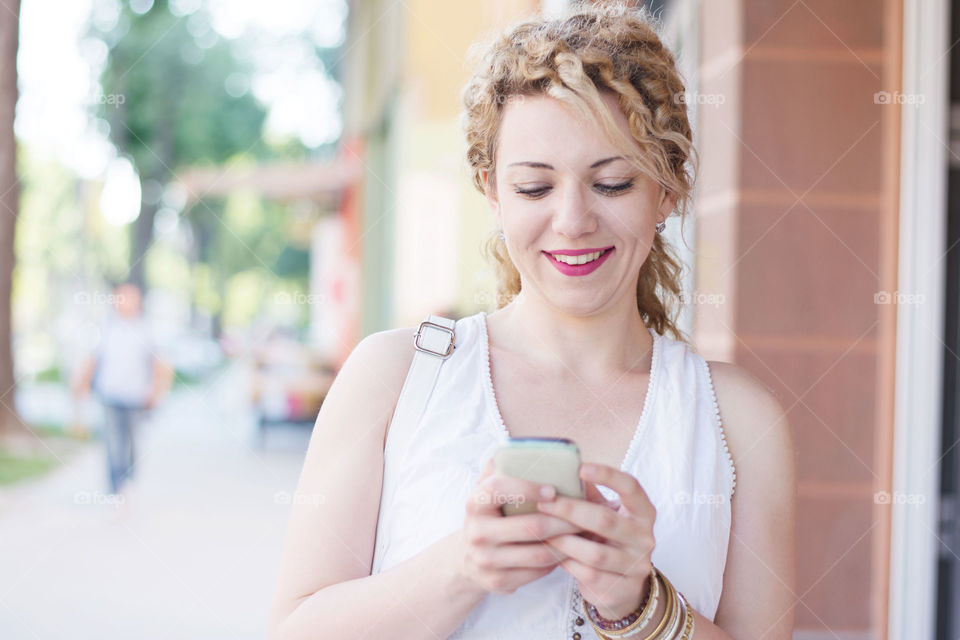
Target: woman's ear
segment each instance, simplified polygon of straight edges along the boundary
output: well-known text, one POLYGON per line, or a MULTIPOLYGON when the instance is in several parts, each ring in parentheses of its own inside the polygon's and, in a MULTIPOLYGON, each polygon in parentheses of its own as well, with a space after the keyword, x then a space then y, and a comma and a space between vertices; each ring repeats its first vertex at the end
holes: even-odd
POLYGON ((658 208, 658 222, 665 222, 667 218, 673 210, 676 204, 676 195, 670 192, 665 188, 661 186, 661 196, 658 208))

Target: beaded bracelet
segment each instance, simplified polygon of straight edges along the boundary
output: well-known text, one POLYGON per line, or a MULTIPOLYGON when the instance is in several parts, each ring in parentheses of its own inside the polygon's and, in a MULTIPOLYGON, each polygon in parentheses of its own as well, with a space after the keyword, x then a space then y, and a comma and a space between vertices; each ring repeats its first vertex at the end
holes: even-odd
MULTIPOLYGON (((602 640, 609 640, 634 637, 642 632, 646 632, 646 636, 639 636, 644 640, 648 640, 657 637, 658 632, 664 627, 664 619, 662 619, 651 634, 647 628, 648 621, 652 620, 657 608, 657 599, 654 599, 651 603, 649 610, 645 612, 642 622, 638 622, 633 628, 624 629, 623 631, 612 636, 605 636, 602 640)), ((662 574, 658 573, 656 577, 655 585, 657 585, 655 591, 659 592, 662 588, 666 593, 666 588, 662 586, 662 574)), ((669 612, 671 606, 671 594, 665 593, 664 597, 666 606, 666 611, 669 612)))
POLYGON ((642 637, 646 640, 663 637, 662 633, 670 617, 671 612, 675 605, 674 596, 666 586, 666 583, 661 587, 664 576, 658 572, 654 574, 656 586, 651 589, 651 606, 644 612, 642 624, 638 621, 626 628, 616 631, 600 629, 588 615, 590 622, 598 636, 603 640, 611 640, 634 636, 644 631, 648 634, 642 637), (662 588, 665 593, 666 612, 661 618, 652 633, 645 629, 647 623, 656 611, 657 607, 652 595, 658 592, 662 588))
POLYGON ((625 627, 618 629, 605 629, 598 626, 598 622, 613 623, 622 622, 634 616, 635 612, 618 621, 609 621, 598 616, 594 619, 596 609, 586 601, 582 600, 589 620, 594 630, 602 640, 616 640, 637 635, 643 631, 643 627, 657 609, 658 584, 663 581, 663 589, 665 593, 666 609, 662 618, 654 630, 643 638, 643 640, 689 640, 694 634, 694 612, 687 600, 661 572, 651 573, 652 583, 645 602, 638 610, 642 610, 641 616, 625 627))
MULTIPOLYGON (((693 612, 684 596, 676 590, 666 577, 661 573, 658 575, 659 581, 663 581, 666 601, 666 610, 656 628, 645 636, 642 640, 689 640, 693 634, 694 626, 693 612)), ((633 636, 644 630, 640 626, 628 632, 610 635, 593 625, 598 636, 603 640, 619 640, 623 638, 633 636)))
MULTIPOLYGON (((646 596, 637 609, 619 620, 611 620, 602 617, 594 605, 582 598, 584 611, 593 626, 599 630, 625 632, 644 625, 652 615, 656 608, 659 594, 659 583, 655 567, 651 566, 648 590, 646 596)), ((618 636, 623 634, 617 632, 618 636)))

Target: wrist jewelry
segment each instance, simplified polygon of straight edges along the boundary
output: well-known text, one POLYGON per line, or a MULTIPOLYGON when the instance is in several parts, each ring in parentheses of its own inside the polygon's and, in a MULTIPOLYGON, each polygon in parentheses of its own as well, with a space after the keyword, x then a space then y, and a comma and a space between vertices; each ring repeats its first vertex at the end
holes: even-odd
POLYGON ((677 594, 670 583, 662 573, 657 576, 663 583, 666 605, 665 611, 658 625, 644 640, 663 640, 670 637, 668 634, 671 622, 675 614, 678 604, 676 596, 677 594))
MULTIPOLYGON (((658 591, 662 590, 664 594, 666 610, 653 632, 643 636, 643 640, 653 640, 660 637, 661 632, 665 628, 672 609, 675 605, 673 595, 667 587, 667 583, 663 583, 663 575, 658 572, 651 575, 656 577, 655 586, 658 591)), ((593 619, 588 617, 595 631, 603 640, 611 640, 626 637, 631 637, 647 630, 646 625, 642 626, 636 625, 618 631, 601 629, 595 623, 593 619)), ((654 603, 646 614, 645 619, 649 620, 656 613, 656 607, 654 603)))
MULTIPOLYGON (((672 613, 669 624, 662 635, 663 640, 672 639, 676 638, 680 625, 686 614, 683 603, 678 597, 675 600, 676 605, 671 613, 672 613)), ((679 592, 674 592, 677 596, 679 596, 679 592)))
MULTIPOLYGON (((626 628, 614 635, 607 636, 610 638, 624 638, 638 636, 640 633, 648 631, 649 623, 651 623, 656 612, 659 598, 653 596, 649 609, 645 611, 641 621, 631 628, 626 628)), ((657 578, 654 583, 653 592, 657 597, 661 589, 660 585, 659 574, 657 574, 657 578)))
POLYGON ((637 609, 619 620, 611 620, 602 617, 594 605, 582 598, 584 612, 594 628, 598 631, 612 632, 619 637, 630 631, 641 627, 647 623, 656 609, 659 595, 659 583, 655 567, 651 566, 648 589, 646 596, 637 609))
POLYGON ((618 640, 622 638, 637 636, 645 630, 646 622, 654 615, 657 605, 657 596, 661 593, 660 583, 662 583, 662 591, 665 602, 665 612, 654 630, 644 637, 643 640, 690 640, 694 631, 694 613, 687 600, 662 573, 650 571, 652 581, 645 603, 639 616, 626 626, 618 629, 602 628, 599 623, 620 623, 634 616, 637 611, 618 621, 608 621, 598 616, 595 608, 583 599, 583 602, 587 617, 598 636, 603 640, 618 640))
POLYGON ((682 634, 679 640, 688 640, 693 637, 694 629, 694 612, 687 602, 685 597, 680 593, 678 592, 686 610, 686 615, 682 634))
POLYGON ((674 606, 670 612, 669 617, 669 623, 660 635, 651 636, 648 640, 678 640, 683 639, 687 640, 689 636, 680 634, 681 630, 686 631, 686 621, 692 618, 693 612, 686 599, 669 581, 666 577, 661 574, 660 578, 665 581, 667 587, 667 591, 674 599, 674 606))

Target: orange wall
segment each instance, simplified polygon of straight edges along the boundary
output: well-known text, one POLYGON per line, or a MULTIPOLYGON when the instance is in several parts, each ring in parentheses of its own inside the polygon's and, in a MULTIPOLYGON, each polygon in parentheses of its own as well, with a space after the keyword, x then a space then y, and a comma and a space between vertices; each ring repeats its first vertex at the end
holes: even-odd
POLYGON ((901 0, 712 0, 702 4, 700 94, 723 93, 723 105, 700 109, 702 167, 697 215, 697 292, 725 294, 726 302, 719 310, 703 305, 695 314, 695 339, 710 356, 740 363, 775 391, 788 413, 798 450, 799 522, 797 629, 816 637, 860 631, 873 638, 886 638, 890 506, 876 503, 874 493, 891 489, 895 306, 874 303, 875 292, 896 290, 896 251, 899 118, 897 106, 875 103, 874 93, 899 89, 902 9, 901 0))

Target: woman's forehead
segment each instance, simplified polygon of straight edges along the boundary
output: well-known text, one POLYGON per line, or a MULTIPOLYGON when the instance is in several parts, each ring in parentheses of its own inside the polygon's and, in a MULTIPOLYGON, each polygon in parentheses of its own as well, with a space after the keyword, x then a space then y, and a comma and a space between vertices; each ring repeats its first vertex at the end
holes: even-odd
MULTIPOLYGON (((562 101, 548 96, 538 96, 509 103, 504 110, 499 134, 498 152, 499 160, 504 167, 517 162, 548 162, 552 159, 578 159, 578 164, 589 157, 589 162, 623 155, 595 120, 578 113, 562 101)), ((612 105, 607 101, 607 107, 613 109, 611 115, 624 132, 629 132, 627 121, 614 100, 612 105)))

